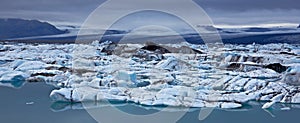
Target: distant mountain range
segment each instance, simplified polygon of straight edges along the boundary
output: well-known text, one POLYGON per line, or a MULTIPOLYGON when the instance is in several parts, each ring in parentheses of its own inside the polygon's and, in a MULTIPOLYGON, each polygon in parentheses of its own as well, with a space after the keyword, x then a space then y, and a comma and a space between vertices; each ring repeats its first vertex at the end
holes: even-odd
MULTIPOLYGON (((99 35, 95 34, 77 35, 77 31, 81 28, 73 26, 64 26, 67 28, 61 27, 59 29, 52 25, 46 22, 42 22, 35 20, 11 19, 0 19, 0 41, 15 41, 29 43, 75 43, 75 40, 85 42, 89 42, 101 39, 97 39, 99 35), (67 29, 65 30, 59 30, 61 29, 67 29)), ((197 27, 208 31, 217 30, 222 38, 223 43, 242 44, 250 44, 254 42, 259 44, 278 43, 293 43, 300 44, 300 25, 293 27, 272 27, 268 28, 262 27, 236 28, 216 28, 212 26, 199 26, 197 27)), ((133 37, 123 42, 136 43, 148 41, 153 41, 165 43, 170 43, 177 42, 175 35, 170 35, 150 36, 151 32, 146 32, 145 35, 133 37)), ((107 30, 100 41, 105 41, 109 40, 114 42, 118 42, 126 35, 131 32, 127 30, 107 30)), ((204 43, 201 38, 198 34, 191 32, 187 31, 180 35, 187 41, 191 43, 204 43)))
POLYGON ((66 30, 60 30, 58 29, 54 26, 46 22, 41 22, 37 20, 32 20, 14 19, 0 19, 0 38, 1 40, 15 38, 29 37, 36 36, 55 35, 59 34, 63 34, 69 32, 66 30))

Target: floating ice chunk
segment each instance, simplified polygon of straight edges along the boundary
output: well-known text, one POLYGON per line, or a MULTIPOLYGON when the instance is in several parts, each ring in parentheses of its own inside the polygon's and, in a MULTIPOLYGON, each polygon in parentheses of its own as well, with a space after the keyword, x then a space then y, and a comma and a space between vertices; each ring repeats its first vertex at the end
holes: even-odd
POLYGON ((3 83, 7 83, 12 84, 10 85, 16 88, 21 87, 29 76, 29 75, 19 71, 7 71, 9 72, 5 72, 0 75, 0 82, 3 83))
POLYGON ((229 82, 233 77, 232 76, 228 76, 226 77, 225 77, 219 80, 215 83, 213 84, 212 88, 215 90, 222 90, 224 87, 225 83, 229 82))
POLYGON ((151 84, 151 83, 147 81, 143 81, 136 84, 138 85, 135 86, 140 87, 145 87, 151 84))
POLYGON ((26 105, 33 105, 35 103, 33 102, 27 102, 26 105))
POLYGON ((195 94, 196 92, 192 89, 187 87, 181 86, 175 86, 171 88, 167 88, 160 90, 162 91, 157 92, 160 94, 165 94, 174 96, 179 97, 190 97, 194 98, 196 97, 195 94))
POLYGON ((126 89, 121 87, 113 87, 109 89, 108 93, 114 95, 126 95, 122 92, 125 92, 126 89))
POLYGON ((300 55, 300 49, 294 49, 290 52, 296 53, 294 54, 300 55))
POLYGON ((1 78, 2 74, 6 73, 7 71, 11 71, 11 69, 4 67, 0 67, 0 76, 1 78))
POLYGON ((99 55, 96 51, 97 51, 97 47, 92 46, 88 45, 76 45, 74 48, 74 56, 72 57, 77 58, 83 58, 88 59, 92 58, 96 56, 100 56, 99 55))
POLYGON ((52 77, 56 75, 63 74, 63 72, 58 70, 47 70, 41 69, 43 70, 33 70, 29 72, 31 75, 32 76, 39 76, 52 77))
POLYGON ((42 69, 46 67, 46 64, 42 62, 38 61, 27 61, 17 67, 15 70, 20 71, 24 71, 35 70, 42 69))
POLYGON ((86 86, 88 87, 78 87, 73 90, 71 94, 73 95, 71 95, 72 97, 72 101, 75 102, 90 101, 97 101, 97 94, 99 91, 99 89, 93 88, 86 86))
POLYGON ((71 102, 72 98, 73 89, 71 88, 62 88, 58 90, 53 90, 50 94, 50 98, 55 101, 62 102, 71 102))
POLYGON ((108 89, 99 89, 86 86, 80 86, 82 87, 70 88, 62 88, 58 90, 53 90, 50 95, 50 98, 55 101, 62 102, 80 102, 97 101, 110 100, 119 101, 123 101, 127 100, 127 97, 122 94, 123 90, 122 88, 115 88, 110 90, 108 89))
POLYGON ((129 82, 130 81, 134 83, 135 84, 137 84, 137 77, 135 73, 133 72, 119 71, 117 77, 116 78, 120 80, 123 80, 129 82))
POLYGON ((238 80, 231 83, 230 84, 226 89, 229 90, 242 91, 243 90, 243 86, 251 79, 246 78, 242 78, 238 80))
POLYGON ((244 90, 247 91, 252 91, 257 90, 259 86, 261 86, 266 83, 265 81, 257 79, 252 79, 244 86, 244 90))
POLYGON ((298 93, 296 94, 292 97, 291 103, 300 103, 300 93, 298 93))
POLYGON ((281 75, 276 72, 270 69, 259 69, 261 70, 256 70, 248 72, 242 75, 244 77, 256 78, 261 79, 276 78, 277 78, 281 75))
POLYGON ((177 59, 174 57, 170 57, 166 60, 164 60, 160 62, 155 66, 158 68, 168 70, 176 70, 180 69, 178 63, 177 59))
POLYGON ((167 94, 156 94, 156 100, 152 102, 154 103, 151 105, 159 105, 157 106, 161 105, 176 106, 180 106, 181 103, 177 101, 180 101, 175 97, 171 95, 167 94))
POLYGON ((126 96, 114 95, 104 92, 99 92, 98 94, 97 92, 96 99, 94 100, 101 101, 115 101, 124 102, 128 100, 128 97, 126 96))
POLYGON ((212 69, 212 65, 206 64, 199 64, 198 67, 200 69, 208 70, 212 69))
POLYGON ((291 85, 300 85, 300 66, 294 66, 290 68, 289 68, 285 74, 282 80, 283 82, 291 85))
POLYGON ((271 101, 278 102, 279 102, 283 99, 284 95, 285 94, 279 94, 275 96, 271 99, 271 101))
POLYGON ((262 108, 264 109, 268 109, 277 102, 273 101, 272 102, 268 102, 264 104, 262 108))
POLYGON ((139 104, 148 106, 152 106, 153 102, 153 100, 141 100, 139 103, 139 104))
POLYGON ((76 69, 81 69, 90 70, 94 70, 94 69, 96 65, 94 61, 92 60, 86 59, 82 59, 80 58, 73 61, 73 68, 76 69))
POLYGON ((81 83, 83 80, 83 78, 75 75, 70 75, 68 80, 66 81, 66 85, 71 85, 81 83))
POLYGON ((258 100, 263 101, 268 101, 272 99, 273 95, 271 94, 269 95, 265 95, 259 98, 261 99, 258 100))
POLYGON ((242 107, 242 104, 230 102, 223 102, 225 103, 221 103, 220 108, 227 109, 234 108, 238 108, 242 107))
POLYGON ((282 107, 284 108, 280 108, 280 110, 285 111, 291 110, 291 108, 289 107, 282 107))
POLYGON ((248 94, 244 92, 239 93, 225 94, 223 94, 219 100, 223 100, 235 102, 239 102, 243 103, 248 101, 256 99, 257 95, 255 94, 248 94))
POLYGON ((205 107, 205 105, 204 101, 200 100, 195 100, 191 106, 192 107, 196 107, 194 108, 199 107, 200 108, 205 107))
POLYGON ((24 60, 16 60, 10 63, 10 68, 15 69, 25 62, 27 61, 24 60))
POLYGON ((231 60, 233 56, 229 54, 222 54, 224 55, 228 55, 223 57, 225 57, 223 61, 221 62, 219 66, 223 68, 227 67, 229 64, 229 63, 231 60))

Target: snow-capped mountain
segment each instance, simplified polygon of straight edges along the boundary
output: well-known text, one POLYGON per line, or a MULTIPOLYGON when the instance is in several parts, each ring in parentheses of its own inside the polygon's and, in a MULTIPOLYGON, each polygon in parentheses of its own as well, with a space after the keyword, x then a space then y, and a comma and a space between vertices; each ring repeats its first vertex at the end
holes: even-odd
POLYGON ((36 20, 32 20, 14 19, 0 19, 0 38, 1 40, 15 38, 19 38, 36 36, 55 35, 67 33, 69 31, 65 30, 60 30, 58 29, 54 26, 49 23, 36 20))
MULTIPOLYGON (((67 26, 59 25, 56 29, 56 27, 45 22, 24 20, 18 19, 2 19, 0 22, 0 39, 6 39, 11 41, 30 42, 55 43, 74 43, 76 39, 83 41, 91 42, 95 40, 101 40, 96 38, 100 35, 104 35, 101 41, 113 41, 117 42, 125 36, 132 33, 132 31, 124 29, 124 30, 113 29, 109 30, 102 30, 100 34, 98 30, 88 29, 84 29, 85 35, 77 35, 79 30, 81 30, 79 26, 67 26), (67 31, 61 31, 63 30, 69 30, 67 31)), ((209 35, 209 31, 218 31, 224 43, 244 44, 261 43, 259 44, 278 43, 300 43, 299 39, 300 33, 299 27, 295 25, 283 25, 271 26, 251 26, 245 27, 231 26, 206 26, 200 25, 196 27, 203 29, 206 34, 204 35, 209 35)), ((124 42, 132 43, 136 43, 140 41, 152 41, 164 43, 177 42, 177 38, 169 33, 164 32, 162 33, 158 32, 153 32, 153 30, 142 30, 135 35, 131 35, 131 38, 124 42)), ((190 30, 184 30, 184 29, 180 32, 176 32, 190 43, 203 44, 202 38, 194 31, 190 30)))

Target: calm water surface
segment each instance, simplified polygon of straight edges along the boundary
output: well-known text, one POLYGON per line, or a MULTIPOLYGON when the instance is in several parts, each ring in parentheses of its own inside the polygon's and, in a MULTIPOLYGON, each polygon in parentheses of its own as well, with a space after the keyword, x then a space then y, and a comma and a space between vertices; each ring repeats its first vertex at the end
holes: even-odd
MULTIPOLYGON (((7 87, 0 87, 0 123, 96 123, 96 121, 88 114, 86 110, 57 110, 56 107, 50 99, 49 95, 53 87, 42 83, 26 83, 23 87, 19 89, 15 89, 7 87)), ((261 104, 257 103, 251 103, 243 109, 233 110, 225 110, 215 109, 206 119, 202 121, 198 120, 199 114, 199 109, 192 109, 183 117, 177 123, 254 123, 282 123, 299 122, 300 118, 300 108, 292 108, 289 110, 279 111, 281 110, 272 110, 268 112, 262 109, 261 108, 261 104)), ((118 106, 119 109, 130 112, 133 114, 148 114, 156 111, 154 110, 147 110, 138 105, 132 104, 126 104, 118 106)), ((292 105, 292 107, 300 107, 299 105, 292 105)))

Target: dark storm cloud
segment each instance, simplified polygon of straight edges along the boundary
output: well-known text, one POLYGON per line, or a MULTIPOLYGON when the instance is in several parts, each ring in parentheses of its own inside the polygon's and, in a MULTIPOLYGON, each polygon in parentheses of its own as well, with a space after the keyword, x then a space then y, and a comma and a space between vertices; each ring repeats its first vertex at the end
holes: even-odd
MULTIPOLYGON (((263 23, 295 23, 300 22, 300 0, 193 0, 197 3, 205 10, 215 23, 220 24, 240 24, 263 23)), ((77 23, 82 23, 90 13, 102 3, 106 0, 0 0, 0 18, 14 18, 37 19, 54 22, 77 23)), ((120 6, 122 6, 122 0, 120 0, 120 6)), ((179 4, 178 7, 182 7, 179 4)))

